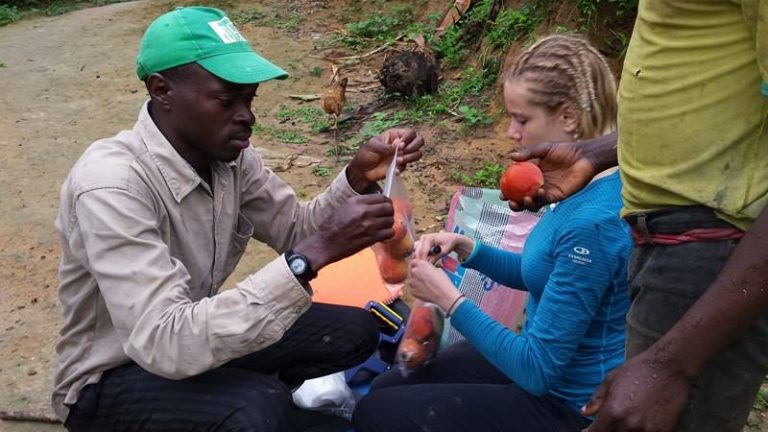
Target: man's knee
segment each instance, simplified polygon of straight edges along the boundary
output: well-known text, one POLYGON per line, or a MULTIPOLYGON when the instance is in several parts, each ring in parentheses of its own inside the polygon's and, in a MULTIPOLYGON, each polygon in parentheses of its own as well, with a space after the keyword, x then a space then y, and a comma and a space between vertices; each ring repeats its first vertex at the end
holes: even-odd
POLYGON ((262 382, 250 389, 244 388, 231 392, 228 396, 229 403, 225 403, 225 409, 220 410, 217 430, 273 432, 285 431, 290 429, 290 416, 292 409, 292 404, 290 392, 285 386, 277 382, 273 383, 262 382))
POLYGON ((366 358, 372 354, 376 349, 379 343, 380 331, 379 327, 369 312, 361 309, 350 310, 350 318, 354 324, 352 329, 349 330, 353 333, 354 343, 349 345, 350 354, 360 356, 366 358))

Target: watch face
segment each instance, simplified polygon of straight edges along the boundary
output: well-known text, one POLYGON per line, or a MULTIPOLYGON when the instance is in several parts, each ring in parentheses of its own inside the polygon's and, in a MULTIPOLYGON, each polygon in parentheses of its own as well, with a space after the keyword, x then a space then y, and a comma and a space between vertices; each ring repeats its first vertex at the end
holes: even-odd
POLYGON ((305 272, 307 265, 305 261, 301 259, 295 259, 291 261, 290 266, 291 269, 294 274, 302 274, 305 272))

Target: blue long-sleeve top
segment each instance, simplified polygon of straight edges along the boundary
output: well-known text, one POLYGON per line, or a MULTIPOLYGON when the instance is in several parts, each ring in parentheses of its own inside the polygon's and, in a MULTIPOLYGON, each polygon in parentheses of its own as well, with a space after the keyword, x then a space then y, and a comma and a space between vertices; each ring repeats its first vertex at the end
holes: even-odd
POLYGON ((608 373, 624 361, 625 315, 628 309, 627 268, 632 242, 628 226, 619 218, 621 181, 617 172, 594 181, 579 192, 546 211, 527 239, 521 255, 477 243, 473 252, 462 265, 477 270, 504 285, 528 289, 526 325, 520 335, 499 324, 469 301, 462 302, 451 317, 451 324, 492 363, 526 391, 536 395, 553 394, 577 410, 584 405, 608 373))

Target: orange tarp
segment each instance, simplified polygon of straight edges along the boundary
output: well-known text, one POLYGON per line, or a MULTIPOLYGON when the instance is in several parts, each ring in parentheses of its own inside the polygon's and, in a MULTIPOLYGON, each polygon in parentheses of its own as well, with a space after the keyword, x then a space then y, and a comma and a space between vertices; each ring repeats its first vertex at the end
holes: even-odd
POLYGON ((356 254, 338 262, 331 264, 320 270, 317 277, 310 283, 314 292, 313 298, 315 302, 364 307, 369 301, 378 301, 390 304, 395 299, 380 276, 375 256, 371 248, 366 248, 356 254))

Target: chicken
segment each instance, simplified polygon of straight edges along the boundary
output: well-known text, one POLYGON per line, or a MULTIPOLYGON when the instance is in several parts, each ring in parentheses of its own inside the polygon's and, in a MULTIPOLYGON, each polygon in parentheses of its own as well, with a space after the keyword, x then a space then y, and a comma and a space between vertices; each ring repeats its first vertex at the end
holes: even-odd
POLYGON ((348 78, 339 78, 339 72, 337 67, 333 65, 333 70, 331 78, 331 84, 329 89, 321 96, 322 106, 323 110, 328 114, 334 116, 334 136, 336 156, 339 157, 338 138, 338 120, 346 100, 346 95, 345 95, 348 78))

